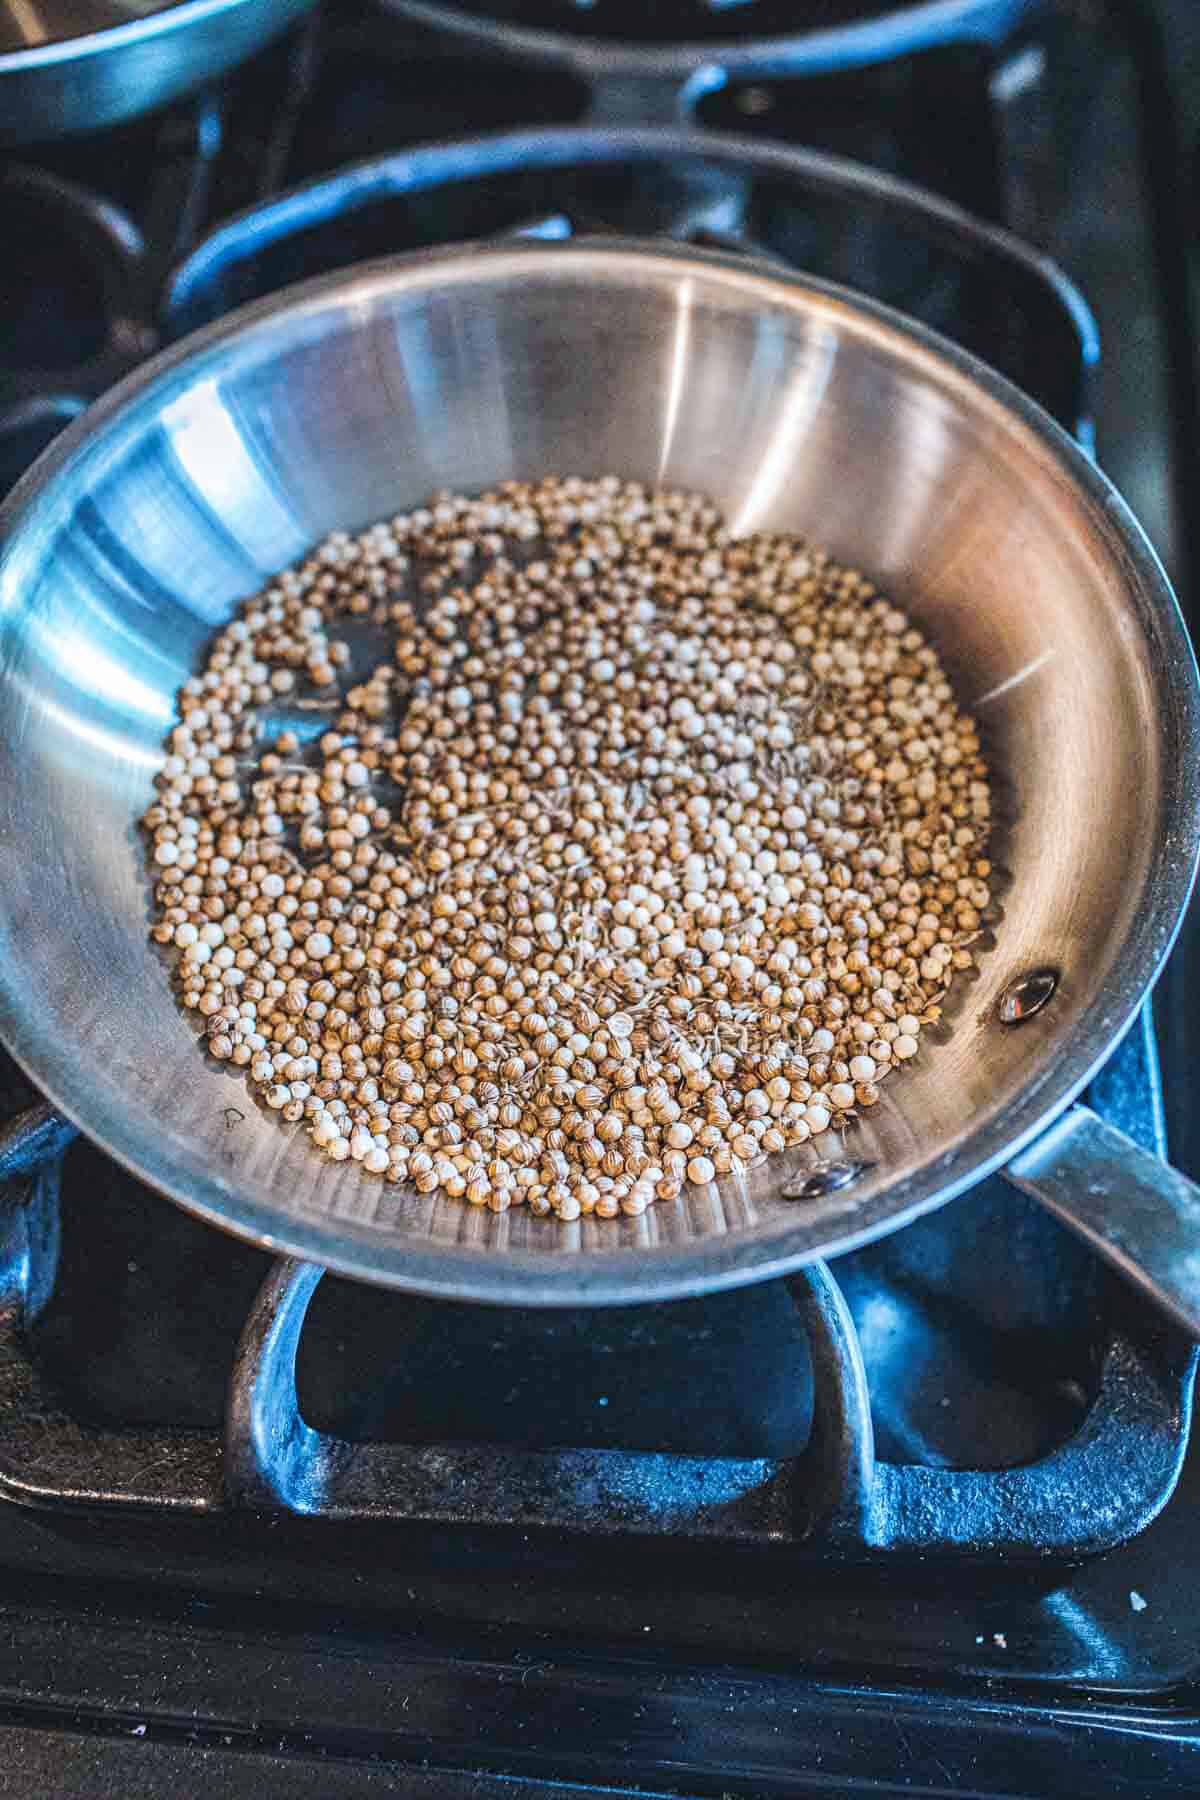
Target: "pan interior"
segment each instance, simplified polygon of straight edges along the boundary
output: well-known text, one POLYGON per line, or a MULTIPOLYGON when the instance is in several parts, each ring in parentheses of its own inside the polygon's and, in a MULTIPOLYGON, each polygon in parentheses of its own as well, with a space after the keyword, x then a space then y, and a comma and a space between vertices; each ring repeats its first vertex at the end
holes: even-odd
POLYGON ((375 1279, 499 1300, 619 1299, 727 1284, 876 1231, 961 1186, 1077 1087, 1133 1008, 1168 944, 1194 859, 1194 798, 1183 755, 1194 720, 1194 670, 1164 582, 1128 516, 1070 449, 916 333, 827 290, 756 274, 730 262, 619 246, 476 250, 352 272, 250 310, 164 358, 70 432, 9 503, 0 563, 0 957, 3 1031, 33 1074, 92 1134, 154 1183, 227 1225, 375 1279), (520 1210, 497 1216, 383 1185, 351 1163, 335 1166, 252 1102, 240 1075, 205 1060, 147 935, 149 886, 136 820, 148 800, 179 683, 197 666, 210 633, 250 593, 332 527, 356 528, 445 488, 473 491, 504 477, 610 473, 709 492, 737 527, 800 531, 872 575, 929 633, 982 726, 1001 797, 999 918, 978 978, 957 986, 949 1032, 885 1087, 885 1101, 847 1136, 844 1153, 875 1165, 858 1183, 817 1203, 783 1200, 798 1167, 844 1151, 827 1141, 622 1223, 536 1221, 520 1210), (1014 976, 1035 965, 1062 972, 1055 1002, 1016 1031, 996 1022, 996 999, 1014 976))

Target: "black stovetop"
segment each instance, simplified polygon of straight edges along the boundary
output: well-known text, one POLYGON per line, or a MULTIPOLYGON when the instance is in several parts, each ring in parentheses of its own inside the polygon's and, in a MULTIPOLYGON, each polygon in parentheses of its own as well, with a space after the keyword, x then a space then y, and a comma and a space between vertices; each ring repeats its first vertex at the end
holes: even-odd
MULTIPOLYGON (((605 1494, 639 1478, 645 1452, 736 1484, 798 1481, 824 1378, 785 1283, 645 1310, 527 1315, 385 1295, 327 1278, 313 1299, 296 1371, 304 1416, 351 1445, 383 1439, 413 1446, 429 1488, 397 1498, 402 1521, 336 1523, 224 1504, 222 1444, 230 1366, 269 1259, 174 1211, 86 1145, 53 1142, 0 1278, 0 1487, 44 1504, 0 1507, 0 1794, 105 1796, 686 1794, 1183 1795, 1200 1791, 1199 1453, 1162 1511, 1187 1435, 1192 1363, 1186 1348, 1050 1220, 999 1182, 833 1268, 864 1354, 878 1458, 899 1473, 925 1471, 946 1542, 918 1557, 901 1530, 860 1544, 768 1507, 753 1531, 662 1532, 650 1499, 615 1536, 537 1496, 538 1455, 595 1451, 605 1494), (1063 1463, 1089 1433, 1106 1447, 1094 1483, 1063 1463), (525 1471, 516 1497, 495 1452, 525 1471)), ((331 7, 214 93, 103 137, 27 150, 0 171, 7 254, 0 268, 0 486, 82 405, 155 344, 282 282, 384 251, 506 231, 646 230, 744 247, 848 282, 915 313, 1003 368, 1097 449, 1160 543, 1188 605, 1200 536, 1192 360, 1179 144, 1169 98, 1185 107, 1200 40, 1191 6, 1075 0, 1002 42, 957 40, 866 68, 707 81, 697 122, 743 143, 694 147, 586 126, 595 97, 568 67, 498 66, 368 4, 331 7), (778 145, 849 156, 886 177, 917 182, 1057 256, 1075 281, 893 185, 778 145), (504 136, 448 152, 429 142, 482 132, 504 136)), ((1166 1111, 1176 1157, 1200 1173, 1200 1132, 1190 1098, 1189 938, 1158 1013, 1166 1111)), ((1146 1144, 1163 1143, 1153 1043, 1137 1031, 1093 1091, 1093 1103, 1146 1144)), ((0 1064, 0 1121, 32 1098, 11 1066, 0 1064)), ((730 35, 763 15, 749 0, 711 12, 730 35)))

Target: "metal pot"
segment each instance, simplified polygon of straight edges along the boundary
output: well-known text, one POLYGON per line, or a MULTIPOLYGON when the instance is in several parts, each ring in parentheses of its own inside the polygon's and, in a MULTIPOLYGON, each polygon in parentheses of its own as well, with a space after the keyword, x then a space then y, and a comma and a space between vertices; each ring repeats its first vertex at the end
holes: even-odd
POLYGON ((463 248, 355 269, 272 297, 192 336, 126 381, 53 444, 0 513, 0 1031, 35 1079, 96 1141, 154 1185, 216 1224, 365 1279, 487 1301, 582 1304, 665 1297, 764 1278, 896 1228, 1000 1167, 1083 1229, 1200 1333, 1200 1236, 1197 1191, 1072 1102, 1134 1017, 1170 946, 1190 890, 1200 843, 1197 670, 1164 573, 1112 486, 1033 404, 982 366, 899 316, 824 285, 761 271, 735 258, 642 245, 586 243, 463 248), (352 1164, 331 1164, 255 1108, 240 1077, 205 1062, 147 934, 148 876, 135 821, 148 799, 178 686, 237 602, 332 527, 354 528, 447 486, 461 490, 547 471, 620 474, 710 491, 736 527, 799 530, 872 573, 929 631, 981 726, 1006 799, 994 857, 1010 874, 979 980, 958 990, 951 1031, 895 1080, 843 1147, 806 1147, 619 1224, 496 1215, 381 1184, 352 1164))
POLYGON ((210 81, 252 55, 308 10, 314 0, 153 0, 40 0, 36 8, 15 0, 0 0, 0 143, 37 142, 67 133, 104 128, 151 110, 210 81))

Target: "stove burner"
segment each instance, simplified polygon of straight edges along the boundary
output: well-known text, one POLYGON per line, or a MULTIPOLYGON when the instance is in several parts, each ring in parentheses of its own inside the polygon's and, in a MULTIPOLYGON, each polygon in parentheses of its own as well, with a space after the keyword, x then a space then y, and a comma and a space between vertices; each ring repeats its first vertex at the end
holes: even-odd
POLYGON ((68 181, 46 172, 13 165, 0 169, 0 230, 7 249, 0 263, 0 313, 8 328, 0 336, 0 498, 63 426, 153 347, 153 336, 136 320, 138 277, 142 254, 141 237, 119 210, 68 181))
POLYGON ((0 396, 10 394, 17 375, 33 371, 54 376, 94 364, 129 333, 128 319, 131 308, 131 271, 141 253, 141 237, 117 209, 68 181, 38 170, 11 165, 0 169, 0 228, 7 248, 0 271, 0 312, 7 323, 0 344, 0 396))
POLYGON ((295 181, 325 172, 333 160, 341 164, 417 143, 524 126, 568 124, 583 117, 589 97, 585 85, 568 72, 515 65, 498 71, 493 63, 444 51, 419 53, 410 45, 397 45, 393 56, 372 55, 368 74, 361 74, 363 46, 349 33, 337 37, 326 51, 297 120, 288 165, 288 178, 295 181))
POLYGON ((104 292, 104 272, 62 228, 38 229, 46 223, 47 199, 45 184, 32 177, 22 185, 10 176, 3 188, 3 234, 10 248, 0 275, 0 308, 8 326, 0 342, 0 372, 11 374, 25 368, 55 370, 87 362, 99 353, 107 336, 109 295, 104 292), (47 308, 44 297, 53 295, 58 304, 47 308))
POLYGON ((899 65, 889 63, 854 71, 836 70, 803 80, 759 74, 732 77, 726 82, 709 81, 695 99, 694 118, 703 128, 765 140, 786 140, 819 148, 918 183, 963 206, 977 218, 1001 220, 1005 210, 1000 156, 987 92, 995 70, 992 56, 981 46, 960 44, 930 50, 899 65), (972 153, 946 163, 946 143, 970 144, 972 153))

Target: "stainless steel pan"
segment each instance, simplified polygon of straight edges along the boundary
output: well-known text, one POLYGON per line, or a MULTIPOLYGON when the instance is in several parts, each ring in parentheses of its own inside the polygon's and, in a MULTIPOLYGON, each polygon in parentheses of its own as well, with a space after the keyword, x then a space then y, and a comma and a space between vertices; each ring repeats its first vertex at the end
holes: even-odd
POLYGON ((270 298, 186 340, 125 382, 54 443, 0 515, 0 1031, 36 1080, 94 1139, 184 1206, 243 1235, 369 1280, 482 1300, 573 1304, 668 1297, 762 1278, 893 1229, 999 1168, 1070 1218, 1200 1332, 1200 1202, 1195 1189, 1071 1103, 1134 1016, 1168 951, 1192 882, 1198 848, 1197 671, 1164 573, 1110 484, 1042 413, 991 373, 904 319, 833 289, 686 250, 586 243, 468 248, 357 269, 270 298), (382 1185, 351 1164, 332 1165, 254 1106, 236 1074, 205 1061, 146 934, 148 880, 135 821, 148 798, 176 688, 237 602, 331 527, 357 527, 445 485, 460 489, 549 471, 622 474, 710 491, 739 528, 798 529, 872 572, 930 631, 982 725, 1005 796, 995 858, 1009 873, 994 941, 976 981, 960 990, 950 1032, 885 1087, 885 1100, 840 1144, 826 1141, 621 1223, 537 1221, 519 1210, 498 1216, 382 1185))
POLYGON ((95 0, 0 0, 0 143, 28 142, 109 126, 163 104, 202 85, 253 54, 311 6, 311 0, 95 0))

